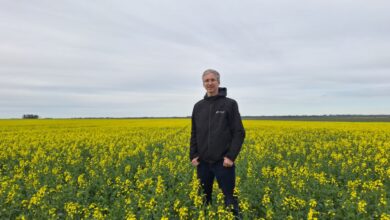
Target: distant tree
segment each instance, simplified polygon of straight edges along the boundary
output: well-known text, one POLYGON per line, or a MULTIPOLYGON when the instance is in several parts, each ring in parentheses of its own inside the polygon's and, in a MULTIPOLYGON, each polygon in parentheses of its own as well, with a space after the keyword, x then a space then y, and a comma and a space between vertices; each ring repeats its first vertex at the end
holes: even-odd
POLYGON ((38 115, 32 114, 24 114, 23 117, 23 119, 37 119, 40 117, 38 115))

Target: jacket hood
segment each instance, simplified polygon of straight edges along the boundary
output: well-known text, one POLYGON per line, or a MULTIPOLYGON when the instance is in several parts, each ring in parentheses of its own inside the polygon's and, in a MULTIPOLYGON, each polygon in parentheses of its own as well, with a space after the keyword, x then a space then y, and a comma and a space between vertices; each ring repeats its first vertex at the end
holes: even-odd
POLYGON ((205 94, 204 99, 207 100, 215 100, 219 98, 220 97, 226 97, 227 95, 227 89, 224 87, 219 87, 218 90, 218 94, 214 96, 207 96, 207 93, 205 94))

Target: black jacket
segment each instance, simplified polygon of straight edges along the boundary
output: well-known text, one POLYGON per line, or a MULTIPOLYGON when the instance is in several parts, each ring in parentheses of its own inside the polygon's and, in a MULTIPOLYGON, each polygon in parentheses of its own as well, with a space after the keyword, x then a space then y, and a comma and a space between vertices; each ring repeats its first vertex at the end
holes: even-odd
POLYGON ((200 161, 205 161, 210 163, 214 163, 221 160, 226 156, 234 162, 240 151, 245 137, 245 133, 239 112, 237 102, 234 100, 226 97, 226 88, 219 88, 219 95, 208 97, 206 94, 203 100, 201 100, 195 104, 192 115, 192 127, 190 145, 190 160, 199 156, 200 161))

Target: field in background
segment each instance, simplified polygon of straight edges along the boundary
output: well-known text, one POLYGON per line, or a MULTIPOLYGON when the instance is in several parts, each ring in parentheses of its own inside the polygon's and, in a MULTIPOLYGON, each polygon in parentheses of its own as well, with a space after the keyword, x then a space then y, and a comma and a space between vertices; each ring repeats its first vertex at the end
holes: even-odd
MULTIPOLYGON (((7 219, 48 219, 92 219, 162 219, 217 219, 231 218, 231 214, 224 209, 220 190, 215 189, 213 206, 203 207, 201 198, 197 193, 199 186, 196 180, 195 169, 190 165, 188 149, 190 134, 190 119, 146 119, 108 120, 0 120, 0 219, 7 219)), ((390 123, 306 122, 244 120, 247 136, 243 148, 237 160, 237 191, 243 216, 247 219, 316 219, 390 219, 390 123)))

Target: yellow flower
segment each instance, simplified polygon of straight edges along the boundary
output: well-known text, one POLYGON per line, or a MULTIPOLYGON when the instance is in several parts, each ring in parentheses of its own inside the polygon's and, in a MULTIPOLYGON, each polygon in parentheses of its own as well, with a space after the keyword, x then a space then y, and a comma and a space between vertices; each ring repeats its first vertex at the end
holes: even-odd
POLYGON ((186 207, 181 207, 179 210, 179 215, 180 219, 187 219, 188 215, 188 208, 186 207))
POLYGON ((151 198, 149 202, 145 204, 145 208, 149 210, 153 210, 155 207, 157 203, 156 202, 154 198, 151 198))
POLYGON ((199 211, 198 220, 205 220, 206 218, 205 219, 205 214, 203 210, 201 210, 199 211))
POLYGON ((266 205, 270 204, 270 198, 268 194, 264 194, 262 200, 263 207, 264 206, 268 206, 266 205))
POLYGON ((387 202, 385 197, 383 193, 380 198, 380 205, 385 206, 387 205, 387 202))
POLYGON ((77 179, 77 184, 78 182, 79 187, 83 188, 86 187, 87 183, 87 181, 85 179, 85 174, 80 174, 82 175, 79 175, 77 179))
POLYGON ((299 210, 303 208, 306 204, 305 200, 303 200, 299 198, 292 196, 288 196, 290 197, 285 197, 282 202, 282 205, 287 208, 293 210, 299 210))
POLYGON ((137 220, 136 215, 131 212, 126 215, 126 220, 137 220))
POLYGON ((363 213, 367 213, 366 208, 367 204, 365 200, 360 200, 358 203, 358 212, 363 213))
POLYGON ((163 178, 159 175, 157 179, 156 194, 159 195, 163 193, 164 191, 164 182, 163 178))
POLYGON ((72 178, 71 174, 67 171, 65 171, 64 174, 64 178, 66 183, 69 183, 72 179, 72 178))
POLYGON ((241 208, 242 212, 247 212, 249 209, 249 203, 245 200, 240 200, 239 203, 239 207, 241 208))
POLYGON ((310 199, 309 204, 311 208, 315 208, 317 205, 317 203, 315 199, 310 199))
POLYGON ((69 203, 65 203, 64 208, 66 212, 67 215, 72 218, 75 218, 76 215, 79 214, 80 206, 78 203, 72 202, 67 202, 69 203))
POLYGON ((174 203, 174 206, 173 207, 176 212, 180 212, 179 211, 180 202, 177 198, 174 203))
POLYGON ((390 220, 390 214, 384 213, 382 213, 380 217, 380 220, 390 220))
POLYGON ((317 220, 318 218, 314 216, 320 213, 314 210, 316 209, 310 208, 307 216, 307 220, 317 220))
POLYGON ((220 204, 224 203, 224 194, 221 192, 220 191, 217 195, 217 203, 220 204))
POLYGON ((272 209, 273 208, 268 207, 266 210, 266 219, 272 219, 274 215, 274 213, 272 209))
POLYGON ((351 199, 353 199, 357 198, 357 192, 355 190, 351 192, 351 199))
POLYGON ((46 185, 42 187, 31 197, 30 202, 28 208, 30 209, 33 207, 31 206, 36 206, 40 205, 41 200, 45 195, 47 187, 46 185))

